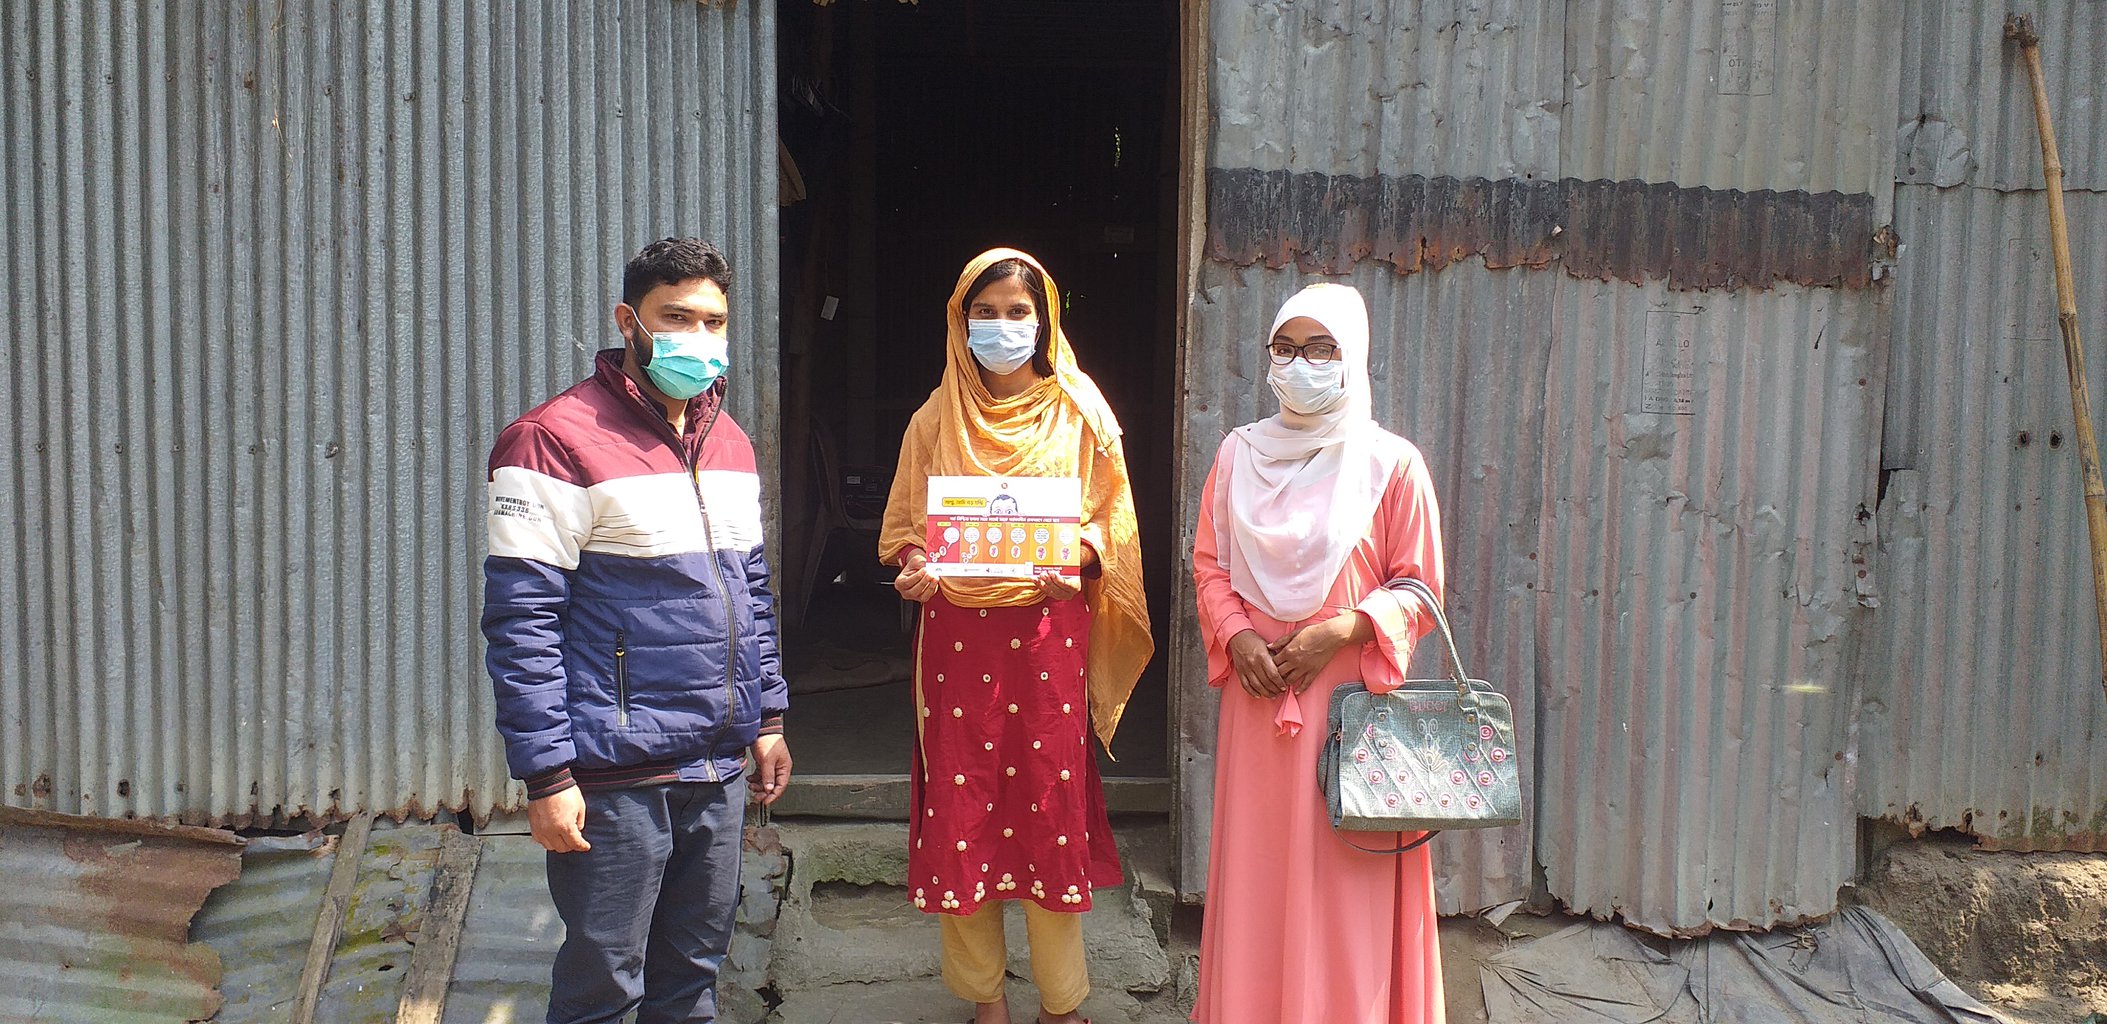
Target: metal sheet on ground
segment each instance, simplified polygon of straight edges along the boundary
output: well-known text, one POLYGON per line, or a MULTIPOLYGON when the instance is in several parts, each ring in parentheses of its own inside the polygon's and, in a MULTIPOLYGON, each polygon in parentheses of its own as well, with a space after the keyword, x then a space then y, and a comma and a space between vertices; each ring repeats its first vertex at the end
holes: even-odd
POLYGON ((240 841, 230 833, 0 809, 0 960, 0 1022, 85 1021, 143 1024, 210 1019, 220 1006, 221 960, 210 947, 189 941, 189 924, 210 891, 234 878, 240 867, 240 841))
MULTIPOLYGON (((272 1024, 287 1019, 299 989, 302 968, 335 861, 335 836, 259 841, 246 858, 241 879, 221 889, 198 916, 197 936, 233 967, 227 984, 228 1002, 215 1024, 272 1024)), ((356 873, 350 903, 321 988, 314 1019, 327 1022, 395 1019, 403 984, 424 921, 435 872, 451 825, 418 825, 390 828, 383 824, 373 829, 356 873)))
POLYGON ((528 836, 522 835, 483 835, 483 851, 470 897, 443 1018, 446 1024, 540 1021, 548 1001, 551 966, 565 929, 547 893, 544 850, 528 836))

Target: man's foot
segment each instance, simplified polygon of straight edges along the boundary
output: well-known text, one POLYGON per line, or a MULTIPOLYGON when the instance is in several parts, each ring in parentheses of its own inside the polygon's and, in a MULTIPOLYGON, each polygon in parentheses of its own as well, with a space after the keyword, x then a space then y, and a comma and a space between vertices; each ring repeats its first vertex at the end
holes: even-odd
POLYGON ((993 1002, 976 1004, 973 1024, 1011 1024, 1006 997, 993 1002))
POLYGON ((1077 1012, 1058 1015, 1050 1015, 1042 1008, 1037 1015, 1036 1019, 1039 1024, 1091 1024, 1077 1012))

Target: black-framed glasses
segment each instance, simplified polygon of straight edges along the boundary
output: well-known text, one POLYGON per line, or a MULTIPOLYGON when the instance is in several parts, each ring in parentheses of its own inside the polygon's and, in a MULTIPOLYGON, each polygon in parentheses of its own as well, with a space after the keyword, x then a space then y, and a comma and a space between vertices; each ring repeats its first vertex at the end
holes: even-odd
POLYGON ((1336 344, 1328 342, 1313 342, 1299 346, 1283 342, 1274 342, 1267 347, 1273 365, 1286 366, 1299 355, 1311 364, 1326 364, 1340 359, 1340 350, 1336 344))

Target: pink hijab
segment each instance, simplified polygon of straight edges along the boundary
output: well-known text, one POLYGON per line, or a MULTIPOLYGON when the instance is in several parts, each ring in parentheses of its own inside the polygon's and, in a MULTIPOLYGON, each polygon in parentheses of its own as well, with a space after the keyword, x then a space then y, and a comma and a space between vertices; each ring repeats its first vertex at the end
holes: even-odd
POLYGON ((1403 441, 1374 422, 1368 370, 1370 331, 1366 306, 1357 289, 1321 282, 1301 290, 1281 307, 1266 337, 1268 344, 1286 321, 1305 316, 1322 324, 1340 347, 1345 368, 1344 395, 1330 408, 1307 416, 1282 408, 1275 416, 1237 428, 1225 441, 1223 467, 1228 479, 1217 481, 1215 519, 1218 548, 1234 589, 1250 606, 1283 623, 1299 623, 1319 612, 1355 546, 1367 535, 1378 505, 1406 448, 1403 441))

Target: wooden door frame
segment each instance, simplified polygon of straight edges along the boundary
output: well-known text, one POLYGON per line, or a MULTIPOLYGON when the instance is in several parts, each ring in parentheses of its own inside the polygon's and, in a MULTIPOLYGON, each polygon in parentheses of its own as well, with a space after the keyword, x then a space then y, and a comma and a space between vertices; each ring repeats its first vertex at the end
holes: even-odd
MULTIPOLYGON (((1180 0, 1180 89, 1176 350, 1178 388, 1173 432, 1179 481, 1186 479, 1184 460, 1203 456, 1195 452, 1189 430, 1187 371, 1196 345, 1192 335, 1194 307, 1200 298, 1198 279, 1207 231, 1207 174, 1213 114, 1209 87, 1212 59, 1211 0, 1180 0)), ((1182 901, 1196 903, 1204 896, 1205 830, 1209 822, 1195 820, 1211 795, 1188 787, 1212 787, 1212 772, 1192 772, 1198 751, 1189 746, 1193 727, 1212 720, 1207 713, 1204 658, 1184 624, 1192 620, 1190 579, 1177 582, 1170 625, 1167 762, 1171 786, 1170 814, 1176 859, 1175 882, 1182 901)), ((1180 528, 1173 536, 1184 538, 1187 525, 1196 521, 1198 496, 1180 491, 1176 505, 1180 528)))

